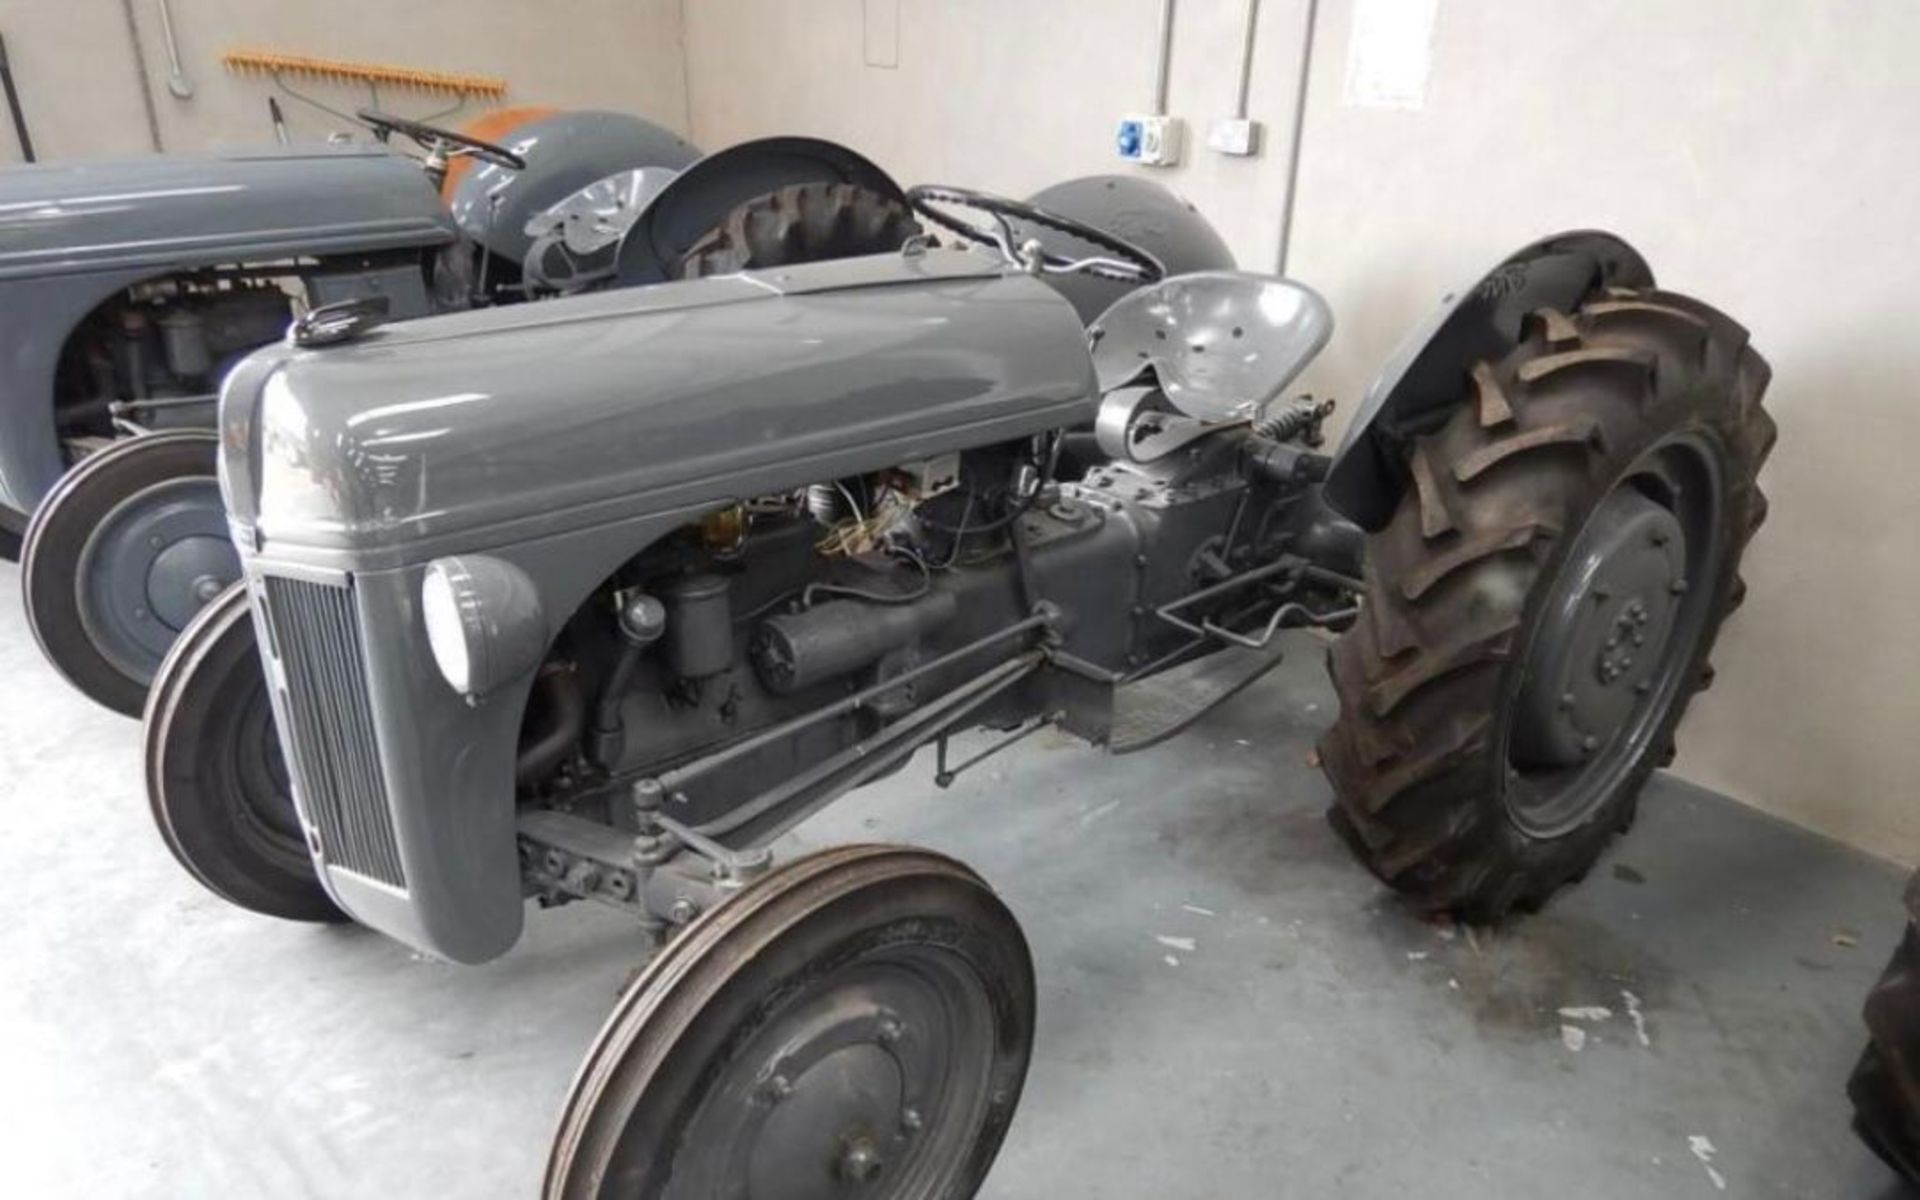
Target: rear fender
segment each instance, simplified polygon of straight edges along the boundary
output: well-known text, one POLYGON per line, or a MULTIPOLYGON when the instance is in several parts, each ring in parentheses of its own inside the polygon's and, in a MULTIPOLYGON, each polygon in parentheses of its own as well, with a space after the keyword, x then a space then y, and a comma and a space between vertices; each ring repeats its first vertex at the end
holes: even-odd
POLYGON ((453 220, 468 239, 515 264, 523 263, 533 241, 525 230, 530 219, 590 184, 630 169, 652 167, 679 170, 695 162, 699 153, 693 145, 663 126, 623 113, 587 110, 552 113, 517 125, 499 137, 504 145, 526 161, 522 170, 481 162, 448 179, 446 196, 453 220))
POLYGON ((838 143, 810 137, 780 136, 748 141, 704 157, 681 173, 654 197, 621 244, 616 275, 621 286, 667 281, 694 243, 742 203, 799 183, 848 183, 908 205, 900 185, 871 160, 838 143))
POLYGON ((1451 296, 1401 343, 1371 388, 1346 433, 1325 486, 1325 498, 1340 513, 1371 532, 1386 526, 1407 486, 1403 449, 1412 437, 1437 426, 1469 395, 1468 374, 1477 361, 1500 359, 1518 344, 1526 315, 1545 307, 1568 312, 1607 287, 1648 288, 1655 280, 1642 255, 1620 237, 1601 231, 1575 231, 1540 240, 1509 256, 1463 293, 1451 296))

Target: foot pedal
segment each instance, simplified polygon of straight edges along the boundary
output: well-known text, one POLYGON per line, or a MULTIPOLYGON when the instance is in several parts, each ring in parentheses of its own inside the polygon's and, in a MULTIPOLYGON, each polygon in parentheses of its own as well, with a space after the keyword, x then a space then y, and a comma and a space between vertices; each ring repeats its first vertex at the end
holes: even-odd
POLYGON ((1258 650, 1235 646, 1227 648, 1154 676, 1121 686, 1116 692, 1108 749, 1117 755, 1148 748, 1187 728, 1200 717, 1278 666, 1284 656, 1276 646, 1258 650))

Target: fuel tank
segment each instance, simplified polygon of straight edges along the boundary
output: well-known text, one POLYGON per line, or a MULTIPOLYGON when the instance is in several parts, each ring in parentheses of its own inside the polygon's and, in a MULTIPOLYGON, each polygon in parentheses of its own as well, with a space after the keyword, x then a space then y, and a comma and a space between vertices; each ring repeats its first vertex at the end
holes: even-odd
POLYGON ((933 251, 891 254, 591 294, 543 303, 444 316, 375 329, 354 342, 319 348, 272 346, 231 373, 222 398, 223 484, 241 547, 361 570, 779 491, 953 449, 1007 440, 1093 419, 1096 384, 1082 329, 1073 308, 1048 286, 976 253, 933 251))

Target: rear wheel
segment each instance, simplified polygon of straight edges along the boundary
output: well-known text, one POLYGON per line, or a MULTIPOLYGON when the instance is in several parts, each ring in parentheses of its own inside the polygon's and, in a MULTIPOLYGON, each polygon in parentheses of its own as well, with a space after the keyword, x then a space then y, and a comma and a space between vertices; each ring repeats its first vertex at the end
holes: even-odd
POLYGON ((1863 1008, 1870 1039, 1846 1088, 1854 1109, 1854 1127, 1860 1138, 1909 1183, 1920 1187, 1920 927, 1920 875, 1908 887, 1909 922, 1904 937, 1863 1008))
POLYGON ((791 185, 740 204, 719 224, 695 241, 676 268, 681 279, 892 252, 921 230, 910 209, 898 199, 855 184, 816 182, 791 185))
POLYGON ((272 717, 244 584, 235 584, 208 606, 180 637, 158 673, 144 723, 146 780, 151 811, 161 836, 179 863, 205 887, 229 902, 254 912, 290 920, 327 922, 346 919, 322 887, 310 857, 272 717))
POLYGON ((128 437, 89 457, 62 478, 40 504, 24 537, 22 586, 30 628, 49 661, 76 687, 100 704, 129 716, 139 716, 156 669, 181 630, 208 601, 239 576, 238 556, 230 541, 217 481, 217 435, 209 430, 179 430, 128 437))
POLYGON ((545 1178, 548 1200, 612 1197, 842 1197, 957 1200, 976 1194, 997 1152, 1022 1089, 1033 1033, 1034 983, 1028 948, 1012 916, 978 877, 951 859, 900 847, 851 845, 797 859, 701 917, 668 944, 628 990, 594 1044, 570 1091, 545 1178))
POLYGON ((1416 439, 1407 453, 1411 483, 1390 524, 1368 540, 1364 613, 1329 655, 1341 716, 1321 742, 1321 759, 1337 793, 1333 823, 1377 876, 1426 907, 1482 921, 1541 904, 1558 887, 1586 872, 1612 835, 1629 825, 1646 775, 1672 757, 1673 732, 1693 694, 1710 679, 1707 656, 1722 618, 1741 600, 1738 560, 1767 506, 1754 480, 1776 434, 1760 402, 1770 373, 1737 324, 1702 303, 1667 292, 1611 290, 1571 313, 1536 312, 1520 344, 1502 360, 1472 366, 1471 391, 1443 426, 1416 439))

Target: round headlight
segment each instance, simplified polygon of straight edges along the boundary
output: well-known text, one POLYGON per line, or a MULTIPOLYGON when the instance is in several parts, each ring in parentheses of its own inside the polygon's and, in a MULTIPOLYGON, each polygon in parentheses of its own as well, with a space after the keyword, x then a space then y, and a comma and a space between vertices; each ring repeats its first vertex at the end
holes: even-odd
POLYGON ((432 656, 444 680, 457 692, 474 699, 538 667, 547 643, 546 624, 534 583, 518 566, 485 556, 455 556, 435 560, 428 565, 421 587, 422 615, 432 656))

